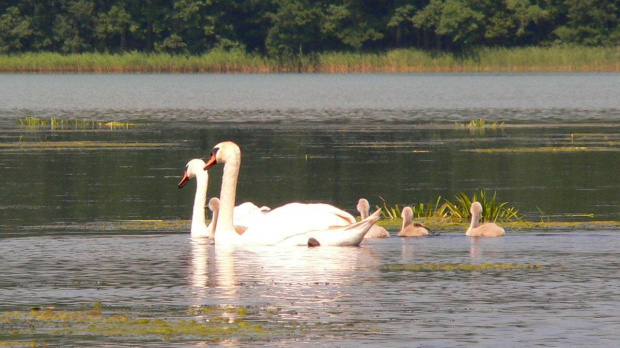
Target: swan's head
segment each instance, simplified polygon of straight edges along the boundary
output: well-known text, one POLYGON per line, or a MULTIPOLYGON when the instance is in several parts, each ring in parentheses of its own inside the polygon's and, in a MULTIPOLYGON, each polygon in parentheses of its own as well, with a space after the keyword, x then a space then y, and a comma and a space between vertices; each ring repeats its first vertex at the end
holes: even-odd
POLYGON ((369 212, 370 207, 369 203, 366 199, 362 198, 360 198, 356 207, 357 211, 361 213, 360 214, 363 212, 369 212))
POLYGON ((196 177, 196 175, 203 175, 207 173, 203 169, 205 166, 205 162, 201 159, 192 159, 187 163, 183 178, 178 184, 178 188, 183 188, 187 184, 189 180, 196 177))
POLYGON ((470 214, 471 212, 472 216, 480 216, 482 213, 482 204, 476 201, 474 202, 473 202, 470 209, 470 214))
POLYGON ((219 198, 215 197, 213 197, 209 200, 208 207, 212 212, 214 212, 219 209, 220 203, 219 198))
POLYGON ((216 164, 221 163, 225 163, 228 161, 236 160, 240 160, 240 149, 238 145, 233 142, 229 141, 225 141, 218 144, 214 147, 206 164, 203 169, 206 170, 216 164))

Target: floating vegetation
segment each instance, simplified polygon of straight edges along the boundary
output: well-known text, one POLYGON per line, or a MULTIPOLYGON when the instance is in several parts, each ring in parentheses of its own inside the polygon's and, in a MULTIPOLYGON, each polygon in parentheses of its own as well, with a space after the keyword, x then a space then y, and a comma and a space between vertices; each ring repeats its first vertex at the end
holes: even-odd
POLYGON ((472 120, 468 123, 459 123, 455 122, 455 126, 468 128, 472 134, 484 134, 486 129, 496 130, 504 128, 504 122, 498 123, 500 122, 488 122, 483 118, 481 118, 472 120))
POLYGON ((296 329, 289 324, 274 324, 272 330, 246 320, 247 309, 242 307, 202 307, 191 308, 185 311, 184 320, 168 313, 162 317, 145 317, 132 314, 124 309, 107 309, 97 301, 90 309, 60 310, 53 307, 34 307, 26 311, 12 311, 0 313, 0 325, 3 329, 2 340, 8 342, 32 338, 52 340, 58 338, 91 336, 96 337, 131 337, 135 339, 146 340, 197 339, 218 342, 229 339, 246 340, 263 339, 274 333, 289 334, 296 329))
POLYGON ((559 146, 555 147, 532 147, 510 148, 475 149, 465 149, 461 151, 466 151, 482 153, 560 153, 583 152, 616 152, 620 151, 620 146, 611 146, 607 147, 597 146, 559 146))
POLYGON ((123 149, 131 148, 133 149, 140 148, 154 148, 175 146, 173 143, 158 143, 136 142, 115 142, 93 141, 47 141, 43 142, 20 142, 0 143, 0 151, 9 150, 18 150, 23 149, 34 150, 90 150, 123 149))
POLYGON ((539 269, 543 267, 542 265, 534 264, 492 264, 486 263, 477 265, 467 264, 452 264, 448 263, 444 264, 437 264, 426 263, 422 264, 397 264, 387 265, 383 267, 383 270, 388 271, 402 271, 421 272, 444 271, 455 271, 472 272, 476 271, 499 270, 532 269, 539 269))
POLYGON ((83 129, 128 129, 139 125, 136 123, 114 121, 112 122, 107 122, 91 120, 85 120, 73 119, 73 120, 58 118, 40 118, 31 116, 29 117, 23 117, 18 119, 18 124, 29 129, 35 129, 48 128, 52 130, 83 129))
POLYGON ((470 128, 490 128, 492 129, 501 128, 504 126, 504 122, 499 123, 497 122, 487 122, 484 118, 481 118, 472 120, 467 124, 463 124, 463 126, 470 128))

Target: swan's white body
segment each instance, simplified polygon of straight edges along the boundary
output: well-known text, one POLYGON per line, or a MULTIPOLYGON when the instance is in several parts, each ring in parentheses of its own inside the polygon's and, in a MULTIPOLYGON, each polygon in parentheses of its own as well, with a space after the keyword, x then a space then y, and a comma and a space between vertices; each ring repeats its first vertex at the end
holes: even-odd
POLYGON ((487 223, 480 225, 479 221, 482 214, 482 205, 478 202, 473 202, 470 209, 471 215, 471 223, 469 228, 466 232, 466 236, 479 237, 501 237, 505 235, 505 230, 501 227, 493 223, 487 223))
MULTIPOLYGON (((208 180, 208 171, 204 170, 205 162, 201 159, 193 159, 187 163, 185 172, 182 181, 177 185, 181 189, 190 179, 195 178, 197 183, 192 214, 191 229, 191 237, 202 237, 213 238, 216 224, 219 204, 216 197, 209 202, 209 207, 213 213, 213 217, 209 225, 206 224, 205 209, 207 196, 208 180)), ((268 207, 259 207, 250 202, 246 202, 234 208, 234 224, 235 228, 238 233, 243 233, 251 223, 262 215, 270 210, 268 207)))
POLYGON ((413 218, 413 211, 411 207, 407 206, 403 208, 401 213, 402 219, 402 225, 401 229, 398 234, 398 236, 403 237, 410 237, 425 236, 429 235, 430 230, 421 224, 416 222, 412 222, 413 218))
POLYGON ((237 183, 241 160, 240 148, 232 142, 224 142, 215 146, 205 169, 219 163, 224 164, 222 183, 220 197, 220 212, 215 231, 215 244, 234 245, 240 244, 251 245, 309 245, 312 240, 312 245, 355 246, 360 244, 365 234, 379 218, 380 210, 374 213, 366 219, 356 223, 354 217, 350 214, 330 205, 318 203, 314 204, 291 203, 272 210, 253 222, 241 236, 235 232, 233 224, 233 209, 235 201, 237 183))
MULTIPOLYGON (((368 231, 364 237, 364 239, 372 239, 385 238, 389 238, 390 236, 389 232, 383 227, 377 225, 373 225, 369 231, 368 231)), ((370 206, 368 200, 363 198, 359 199, 358 204, 356 208, 360 214, 362 221, 369 216, 369 212, 370 206)))

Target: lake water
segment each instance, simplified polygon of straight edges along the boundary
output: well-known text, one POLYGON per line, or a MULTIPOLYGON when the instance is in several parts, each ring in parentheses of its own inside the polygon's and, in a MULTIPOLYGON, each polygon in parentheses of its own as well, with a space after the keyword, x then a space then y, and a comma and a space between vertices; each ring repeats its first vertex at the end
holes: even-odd
MULTIPOLYGON (((53 345, 198 345, 202 344, 290 346, 309 342, 326 346, 496 346, 499 341, 512 346, 612 345, 620 339, 618 251, 620 236, 617 230, 516 231, 508 225, 506 238, 476 240, 451 231, 432 238, 372 240, 357 248, 220 248, 189 238, 187 221, 170 227, 127 229, 125 223, 185 221, 190 218, 194 185, 179 191, 176 187, 188 159, 205 156, 221 140, 235 140, 244 152, 237 200, 275 206, 294 200, 331 202, 353 213, 358 198, 365 197, 374 205, 414 204, 483 190, 514 206, 527 220, 575 221, 620 220, 620 74, 542 74, 192 75, 7 75, 0 77, 0 342, 46 342, 53 345), (95 306, 107 320, 118 317, 158 319, 171 326, 190 319, 200 322, 243 321, 238 333, 168 335, 144 326, 135 332, 79 330, 80 326, 104 326, 102 318, 74 319, 95 306), (89 120, 92 124, 28 127, 18 123, 27 117, 89 120), (52 309, 70 319, 41 320, 28 331, 32 307, 52 309), (462 126, 477 118, 500 123, 494 128, 476 129, 462 126), (492 267, 469 270, 455 269, 452 264, 487 264, 492 267), (247 331, 243 325, 259 325, 261 330, 247 331), (109 128, 108 121, 126 124, 109 128), (69 333, 62 325, 78 327, 69 333), (418 268, 425 262, 436 268, 418 268)), ((209 197, 219 192, 221 167, 211 170, 209 197)))

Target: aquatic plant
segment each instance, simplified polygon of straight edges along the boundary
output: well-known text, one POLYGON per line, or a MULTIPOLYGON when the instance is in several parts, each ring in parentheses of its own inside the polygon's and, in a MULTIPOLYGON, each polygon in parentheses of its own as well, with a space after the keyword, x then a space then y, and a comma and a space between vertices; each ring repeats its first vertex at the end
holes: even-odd
POLYGON ((561 153, 584 152, 618 152, 620 149, 615 143, 610 146, 605 147, 603 146, 556 146, 534 147, 508 148, 477 149, 470 150, 466 149, 461 151, 469 151, 481 153, 561 153))
POLYGON ((387 203, 383 197, 379 196, 383 203, 383 207, 377 206, 377 209, 382 209, 381 214, 383 218, 392 219, 400 219, 401 217, 401 209, 398 204, 397 204, 392 207, 388 207, 387 203))
POLYGON ((471 198, 462 192, 456 195, 453 202, 446 200, 444 205, 442 206, 446 214, 453 218, 470 220, 470 210, 472 202, 477 201, 481 203, 483 209, 481 221, 499 221, 521 220, 521 218, 518 214, 518 210, 513 207, 506 207, 507 202, 497 202, 497 192, 494 192, 492 197, 490 198, 485 191, 480 191, 480 194, 474 193, 471 198))
POLYGON ((438 198, 433 202, 432 200, 425 204, 421 202, 416 204, 411 205, 414 214, 414 218, 423 218, 440 217, 444 217, 446 216, 442 205, 440 204, 442 197, 438 195, 438 198))
POLYGON ((170 143, 158 143, 136 142, 116 142, 94 141, 45 141, 41 142, 12 142, 4 143, 0 142, 0 151, 13 150, 33 149, 42 150, 55 150, 59 149, 68 150, 86 150, 109 149, 138 148, 154 148, 174 146, 176 144, 170 143))
POLYGON ((444 271, 461 271, 468 272, 492 270, 504 270, 527 269, 538 269, 542 268, 542 265, 536 264, 493 264, 487 263, 475 265, 469 264, 453 264, 449 263, 443 264, 423 263, 425 264, 397 264, 387 265, 383 267, 383 270, 388 271, 402 271, 421 272, 444 271))
MULTIPOLYGON (((20 339, 27 337, 32 337, 52 339, 56 337, 75 336, 132 337, 144 340, 160 339, 172 339, 182 337, 191 337, 214 342, 229 338, 253 340, 266 337, 275 332, 258 324, 249 322, 245 320, 247 309, 243 307, 207 307, 203 306, 189 309, 186 313, 187 319, 171 318, 167 315, 162 317, 148 317, 131 314, 126 309, 116 310, 107 308, 99 302, 95 302, 91 308, 77 309, 60 309, 53 306, 36 306, 26 311, 12 311, 0 313, 0 323, 6 332, 3 336, 3 340, 20 339)), ((283 325, 273 325, 274 330, 281 332, 295 330, 283 325)))
POLYGON ((495 130, 499 129, 503 129, 504 125, 504 122, 498 123, 500 122, 487 122, 483 117, 478 119, 474 119, 467 123, 461 123, 455 122, 455 126, 461 128, 467 128, 471 134, 478 135, 484 135, 487 129, 495 130))
MULTIPOLYGON (((413 211, 413 218, 420 218, 445 217, 443 206, 444 205, 440 205, 442 197, 440 195, 437 199, 431 200, 427 203, 420 202, 410 205, 413 211)), ((382 217, 388 219, 402 219, 401 210, 398 204, 391 207, 389 207, 384 199, 380 196, 383 203, 383 207, 377 206, 377 208, 382 208, 382 217)))
MULTIPOLYGON (((497 192, 494 192, 490 199, 485 191, 480 191, 480 194, 474 193, 471 198, 464 193, 460 193, 455 196, 455 203, 444 198, 444 203, 440 204, 442 197, 440 196, 435 200, 431 200, 428 204, 420 203, 410 205, 416 218, 448 218, 460 220, 469 220, 470 216, 470 209, 472 201, 479 201, 483 207, 482 221, 504 221, 521 220, 517 209, 513 207, 506 207, 507 202, 497 202, 497 192)), ((398 204, 390 208, 382 197, 380 197, 383 202, 383 207, 376 206, 382 209, 382 217, 389 219, 401 219, 401 209, 398 204)))
POLYGON ((17 122, 20 126, 32 129, 36 129, 50 126, 50 130, 62 130, 71 128, 74 129, 103 129, 101 128, 117 129, 121 128, 128 129, 129 127, 138 126, 136 123, 112 121, 113 122, 107 122, 91 120, 81 120, 77 119, 73 120, 60 118, 40 118, 32 116, 27 117, 18 118, 17 122))

